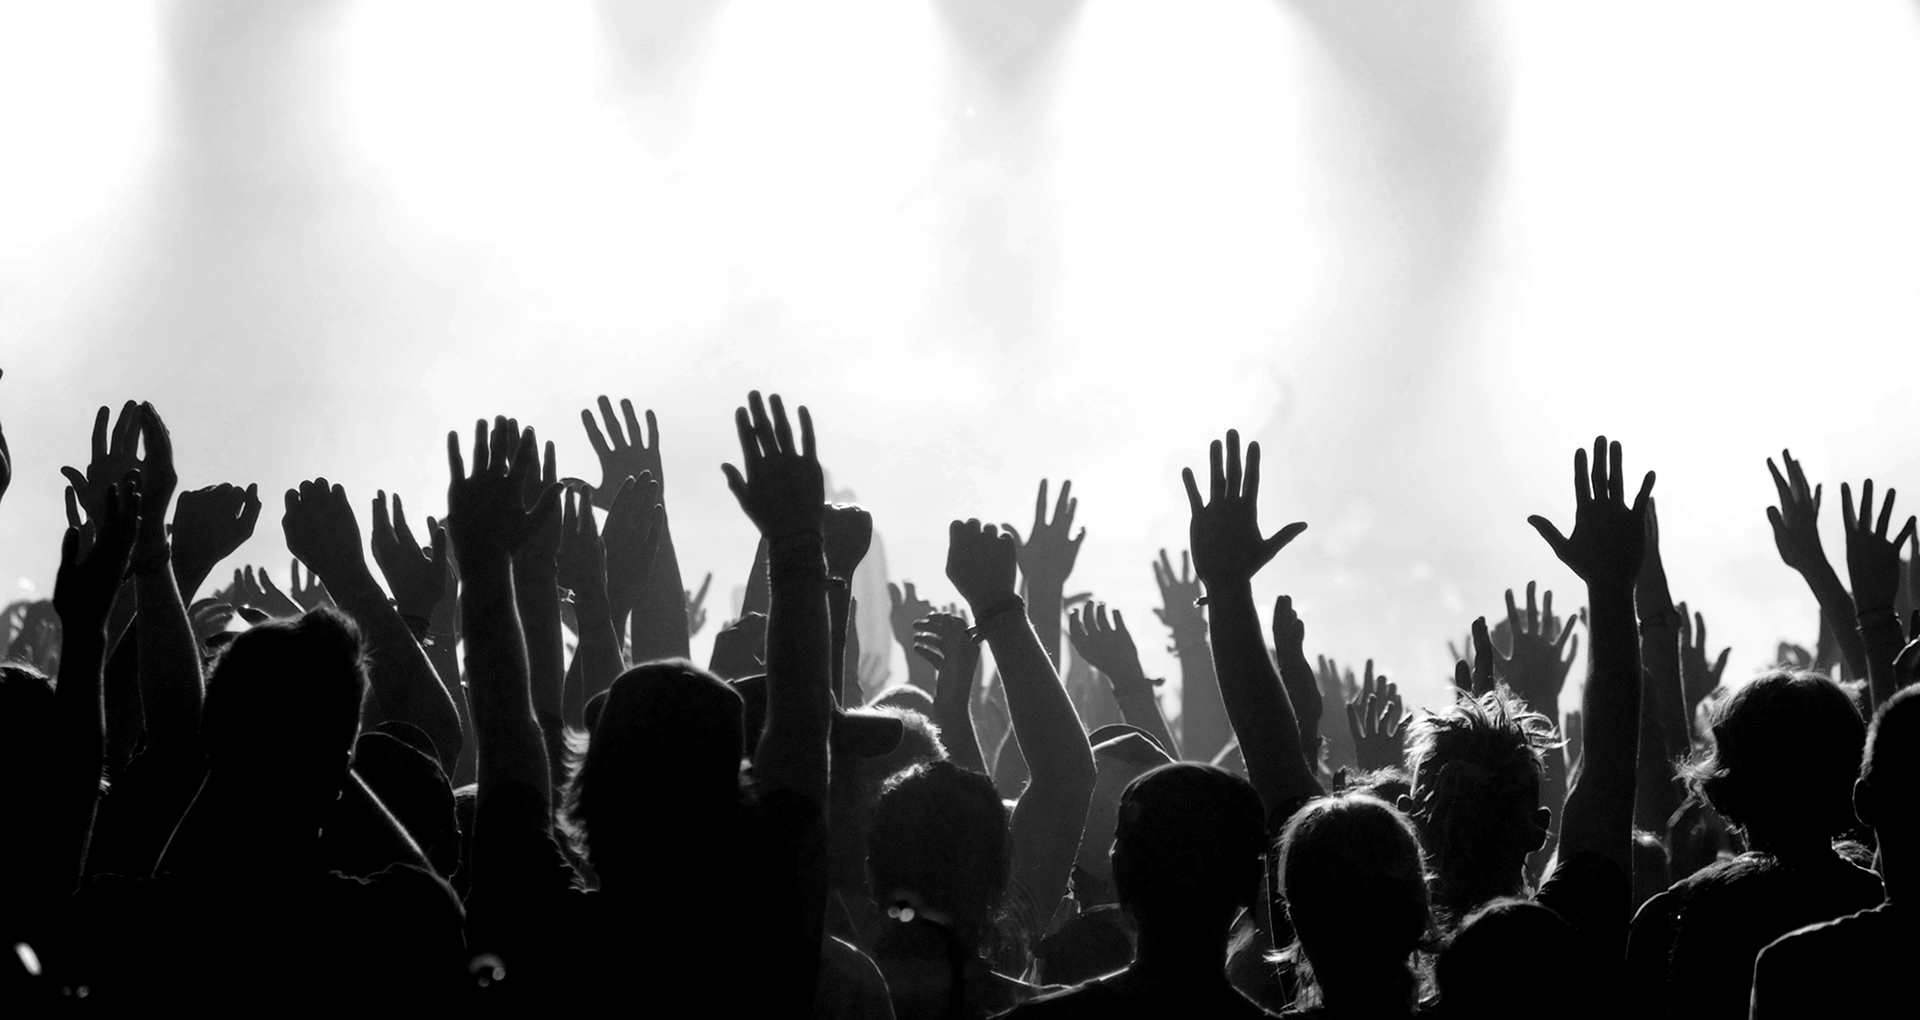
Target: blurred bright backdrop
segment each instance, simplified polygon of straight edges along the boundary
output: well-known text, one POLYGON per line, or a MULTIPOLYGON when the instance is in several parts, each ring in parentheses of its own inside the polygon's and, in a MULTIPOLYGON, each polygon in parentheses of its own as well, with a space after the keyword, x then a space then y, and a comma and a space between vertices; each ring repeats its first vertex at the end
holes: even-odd
POLYGON ((1451 641, 1531 578, 1579 605, 1576 583, 1524 522, 1533 511, 1569 523, 1571 451, 1602 431, 1625 442, 1628 471, 1656 470, 1669 575, 1744 675, 1771 661, 1777 640, 1814 643, 1816 603, 1772 550, 1764 458, 1787 445, 1828 488, 1828 554, 1840 565, 1838 481, 1920 487, 1920 6, 1908 0, 1545 4, 1236 0, 1174 5, 1136 0, 653 0, 649 2, 0 2, 0 404, 17 472, 0 514, 0 581, 15 597, 51 591, 62 523, 59 465, 83 465, 95 407, 149 398, 173 428, 182 486, 257 481, 268 508, 238 558, 286 576, 278 494, 314 474, 342 482, 361 509, 383 487, 424 510, 444 500, 444 431, 509 412, 559 443, 562 473, 598 478, 576 415, 602 392, 657 410, 664 434, 669 504, 689 585, 716 574, 700 658, 747 574, 754 533, 727 493, 717 464, 737 454, 729 413, 751 387, 812 406, 833 483, 874 511, 889 571, 942 602, 945 523, 957 515, 1028 524, 1038 480, 1071 478, 1089 536, 1068 591, 1091 591, 1126 611, 1153 673, 1172 675, 1148 559, 1186 543, 1180 471, 1230 426, 1264 443, 1263 525, 1312 525, 1256 582, 1263 599, 1291 593, 1308 624, 1308 652, 1376 662, 1423 703, 1442 692, 1451 641))

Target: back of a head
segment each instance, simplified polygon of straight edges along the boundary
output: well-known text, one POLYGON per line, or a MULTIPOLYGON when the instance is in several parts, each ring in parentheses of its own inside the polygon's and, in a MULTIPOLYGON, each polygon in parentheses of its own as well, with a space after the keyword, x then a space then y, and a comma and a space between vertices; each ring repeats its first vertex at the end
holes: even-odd
POLYGON ((1160 925, 1177 932, 1192 928, 1227 927, 1238 909, 1251 904, 1258 894, 1266 845, 1264 809, 1250 783, 1213 766, 1183 762, 1162 765, 1135 778, 1121 794, 1112 852, 1113 878, 1119 901, 1144 931, 1160 925))
POLYGON ((660 843, 662 830, 679 833, 669 844, 684 846, 691 839, 732 840, 729 822, 741 803, 740 771, 745 739, 741 697, 724 681, 684 660, 659 660, 634 667, 613 681, 586 751, 568 787, 564 811, 569 823, 579 829, 593 864, 603 875, 660 843))
POLYGON ((361 709, 368 685, 364 646, 357 625, 344 614, 325 606, 292 619, 266 621, 238 635, 226 646, 207 683, 201 728, 202 744, 212 770, 235 778, 264 777, 335 784, 343 780, 359 728, 361 709))
POLYGON ((1007 888, 1011 858, 1007 811, 990 778, 945 760, 935 760, 907 768, 886 780, 874 810, 868 838, 868 865, 875 902, 887 906, 905 900, 942 915, 964 937, 977 938, 992 922, 1007 888))
POLYGON ((1317 978, 1364 973, 1377 977, 1403 967, 1407 957, 1428 940, 1431 930, 1429 897, 1419 842, 1410 821, 1396 809, 1366 794, 1340 794, 1316 799, 1294 815, 1281 837, 1279 869, 1281 891, 1298 938, 1317 978))
POLYGON ((1539 846, 1544 833, 1537 820, 1545 751, 1558 741, 1551 719, 1531 710, 1503 685, 1476 698, 1461 694, 1450 708, 1416 718, 1408 734, 1407 768, 1411 784, 1411 811, 1446 901, 1458 906, 1472 905, 1512 891, 1526 854, 1539 846))
POLYGON ((1435 971, 1445 1016, 1478 1018, 1531 1017, 1552 1012, 1552 1004, 1563 1002, 1577 984, 1578 945, 1575 931, 1556 911, 1530 900, 1511 898, 1494 901, 1471 914, 1439 956, 1435 971))
POLYGON ((1920 852, 1911 837, 1920 831, 1920 814, 1914 808, 1916 790, 1920 790, 1920 687, 1907 687, 1883 704, 1876 714, 1868 736, 1854 801, 1861 821, 1873 827, 1879 836, 1882 852, 1890 855, 1920 852))
POLYGON ((1830 679, 1814 672, 1775 670, 1752 680, 1721 703, 1711 719, 1712 747, 1686 767, 1688 784, 1727 820, 1763 840, 1830 838, 1855 828, 1850 792, 1859 772, 1867 728, 1846 693, 1830 679))

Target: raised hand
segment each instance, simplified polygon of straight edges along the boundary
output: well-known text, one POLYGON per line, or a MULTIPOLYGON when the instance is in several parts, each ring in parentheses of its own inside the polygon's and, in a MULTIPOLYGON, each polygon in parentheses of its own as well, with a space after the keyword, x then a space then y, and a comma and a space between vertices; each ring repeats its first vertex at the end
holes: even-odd
POLYGON ((1196 601, 1202 597, 1202 585, 1193 574, 1190 552, 1183 551, 1180 571, 1175 573, 1166 549, 1162 548, 1158 561, 1152 563, 1153 573, 1162 598, 1163 608, 1154 610, 1159 620, 1177 635, 1205 636, 1206 618, 1196 601))
POLYGON ((1842 509, 1846 540, 1846 556, 1852 593, 1857 613, 1864 617, 1870 613, 1892 611, 1903 580, 1903 568, 1900 557, 1901 549, 1916 536, 1916 518, 1910 515, 1899 533, 1890 540, 1888 534, 1896 492, 1888 488, 1875 524, 1872 480, 1868 479, 1862 485, 1860 501, 1856 510, 1849 484, 1842 482, 1842 509))
POLYGON ((92 435, 91 458, 84 473, 70 466, 61 468, 90 520, 104 513, 107 490, 141 467, 137 452, 143 407, 130 399, 123 405, 118 419, 109 433, 110 409, 104 406, 98 409, 92 435))
POLYGON ((231 484, 222 484, 180 493, 176 504, 171 535, 176 573, 184 597, 191 597, 216 564, 237 550, 253 534, 261 508, 256 485, 250 484, 244 489, 231 484))
POLYGON ((613 498, 602 532, 608 570, 608 594, 616 629, 624 631, 623 622, 636 604, 654 566, 663 530, 663 510, 658 483, 650 473, 626 478, 613 498))
POLYGON ((987 622, 987 616, 1016 601, 1015 587, 1018 553, 1017 541, 1013 535, 974 519, 951 522, 946 572, 948 578, 970 606, 983 627, 987 622))
MULTIPOLYGON (((312 572, 310 591, 319 587, 319 579, 333 578, 337 583, 367 571, 360 531, 343 487, 318 477, 286 491, 283 526, 289 551, 312 572)), ((302 593, 296 572, 294 584, 294 598, 309 610, 315 607, 302 593)))
POLYGON ((1074 536, 1072 528, 1077 509, 1077 500, 1071 498, 1071 481, 1062 482, 1052 521, 1046 520, 1048 481, 1044 479, 1040 483, 1036 500, 1034 522, 1024 542, 1010 524, 1002 527, 1019 543, 1018 564, 1031 585, 1038 583, 1054 586, 1063 585, 1074 567, 1080 547, 1085 537, 1084 527, 1074 536))
POLYGON ((625 431, 615 417, 610 399, 603 395, 597 401, 606 426, 605 435, 591 412, 583 409, 581 415, 590 442, 600 462, 602 474, 601 484, 591 490, 594 504, 604 510, 611 510, 615 495, 625 479, 650 474, 656 482, 664 485, 657 420, 651 409, 645 413, 646 430, 642 430, 631 401, 622 398, 621 407, 626 425, 625 431))
POLYGON ((1572 537, 1565 536, 1543 516, 1533 515, 1528 520, 1553 549, 1557 557, 1591 586, 1632 593, 1641 568, 1647 534, 1647 502, 1656 479, 1654 472, 1647 472, 1631 507, 1625 502, 1621 446, 1617 442, 1609 444, 1603 435, 1595 439, 1591 471, 1584 448, 1575 453, 1576 514, 1572 537))
MULTIPOLYGON (((5 436, 4 428, 0 426, 0 499, 3 499, 6 492, 10 486, 12 475, 12 467, 10 453, 5 436)), ((0 371, 0 376, 4 375, 4 371, 0 371)))
MULTIPOLYGON (((559 512, 542 519, 541 526, 529 534, 515 553, 516 578, 530 570, 537 570, 543 578, 554 570, 561 540, 559 512)), ((557 470, 554 444, 549 441, 544 446, 544 458, 538 462, 538 471, 527 471, 521 479, 521 495, 523 507, 530 510, 539 502, 544 493, 558 488, 557 470)), ((523 434, 516 419, 509 418, 502 421, 496 420, 496 431, 504 430, 503 440, 510 445, 523 434)), ((524 430, 524 436, 538 448, 539 443, 535 429, 529 427, 524 430)))
POLYGON ((1412 717, 1406 713, 1397 687, 1383 675, 1377 678, 1373 674, 1373 662, 1368 660, 1359 693, 1345 704, 1348 724, 1355 745, 1358 767, 1364 771, 1402 767, 1404 763, 1404 735, 1412 717))
POLYGON ((142 499, 136 479, 129 479, 125 483, 107 486, 99 515, 85 528, 68 527, 63 538, 61 559, 52 600, 64 634, 92 633, 102 642, 107 616, 126 572, 141 519, 142 499))
POLYGON ((1703 614, 1696 612, 1689 616, 1687 605, 1682 602, 1677 608, 1680 621, 1680 650, 1683 688, 1686 699, 1687 719, 1692 720, 1698 705, 1719 686, 1730 654, 1731 648, 1723 648, 1715 661, 1709 663, 1707 632, 1703 614))
POLYGON ((474 469, 469 477, 461 453, 458 433, 448 433, 448 458, 452 479, 449 486, 447 527, 457 560, 463 563, 512 554, 559 515, 560 485, 547 486, 529 509, 524 500, 528 477, 540 471, 535 436, 530 429, 516 438, 504 428, 506 419, 498 417, 490 438, 486 422, 476 421, 472 454, 474 469))
POLYGON ((1560 626, 1552 612, 1553 593, 1549 591, 1536 604, 1536 582, 1529 581, 1526 588, 1526 607, 1524 616, 1517 607, 1513 591, 1509 588, 1505 595, 1512 654, 1503 661, 1495 660, 1502 670, 1501 677, 1528 705, 1551 715, 1552 708, 1557 705, 1567 677, 1578 654, 1578 642, 1571 626, 1560 626))
MULTIPOLYGON (((319 570, 309 568, 303 573, 300 560, 296 557, 289 566, 290 579, 287 591, 294 602, 300 606, 302 611, 309 611, 320 607, 333 605, 334 601, 323 582, 319 570)), ((267 583, 264 569, 260 575, 263 584, 267 583)))
POLYGON ((871 514, 861 506, 834 504, 826 507, 824 519, 825 549, 830 577, 849 580, 870 548, 873 531, 871 514))
POLYGON ((576 600, 606 602, 607 564, 605 550, 597 528, 590 499, 568 488, 563 495, 559 548, 557 558, 557 579, 560 586, 574 593, 576 600))
POLYGON ((1817 520, 1822 498, 1822 487, 1817 485, 1810 489, 1802 466, 1783 449, 1782 460, 1788 470, 1785 478, 1770 457, 1767 464, 1775 484, 1780 505, 1767 510, 1779 555, 1787 565, 1800 572, 1829 569, 1817 527, 1817 520))
POLYGON ((1108 678, 1116 688, 1150 688, 1133 638, 1127 628, 1122 614, 1117 609, 1110 613, 1106 603, 1093 602, 1076 608, 1070 613, 1068 632, 1073 648, 1090 665, 1108 678))
POLYGON ((386 580, 400 615, 422 621, 430 621, 446 595, 448 570, 448 538, 444 527, 429 525, 429 545, 423 548, 415 537, 405 515, 402 499, 397 493, 392 496, 390 514, 387 495, 382 489, 372 503, 372 527, 371 546, 374 559, 386 580))
POLYGON ((912 625, 912 648, 920 656, 935 667, 938 676, 936 692, 950 695, 947 685, 951 683, 960 687, 957 695, 963 698, 970 697, 976 678, 980 657, 978 647, 969 635, 969 623, 958 608, 948 611, 930 612, 912 625))
POLYGON ((735 419, 742 450, 743 468, 722 465, 730 489, 746 514, 771 544, 802 535, 824 537, 826 511, 823 474, 816 455, 813 425, 807 408, 798 409, 800 432, 798 444, 778 394, 771 397, 771 416, 758 391, 749 393, 749 407, 737 409, 735 419))
POLYGON ((1300 521, 1264 538, 1256 520, 1260 473, 1260 445, 1256 442, 1249 444, 1243 474, 1239 433, 1230 429, 1224 450, 1219 440, 1210 446, 1210 490, 1204 503, 1191 468, 1182 473, 1191 508, 1190 543, 1195 571, 1209 591, 1221 585, 1245 583, 1308 526, 1300 521))
POLYGON ((686 609, 688 620, 688 632, 690 637, 699 633, 707 621, 707 613, 704 607, 704 602, 709 592, 713 575, 710 570, 704 577, 698 590, 685 592, 686 609))
POLYGON ((219 596, 237 608, 257 610, 274 619, 301 615, 302 607, 274 586, 264 568, 257 569, 247 565, 244 570, 236 568, 231 586, 219 596))

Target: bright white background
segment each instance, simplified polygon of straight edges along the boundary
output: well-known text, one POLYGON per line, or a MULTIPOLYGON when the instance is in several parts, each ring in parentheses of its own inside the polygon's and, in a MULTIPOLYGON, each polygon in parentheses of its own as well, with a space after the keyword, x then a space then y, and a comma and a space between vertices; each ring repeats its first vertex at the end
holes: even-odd
POLYGON ((1919 485, 1920 9, 1913 3, 1611 3, 1055 2, 680 0, 659 3, 0 3, 0 402, 17 474, 0 514, 0 585, 50 593, 61 525, 59 465, 82 463, 95 406, 150 398, 173 426, 183 486, 258 481, 269 509, 241 559, 285 571, 278 493, 316 473, 344 483, 360 506, 385 487, 426 511, 444 499, 444 430, 510 412, 559 441, 564 473, 595 474, 576 414, 603 391, 656 409, 664 427, 670 504, 688 580, 716 572, 709 640, 751 558, 752 532, 723 487, 732 407, 754 386, 812 406, 833 480, 874 510, 892 571, 944 600, 944 524, 955 515, 1028 523, 1037 480, 1072 477, 1089 537, 1071 584, 1125 608, 1154 671, 1177 674, 1152 615, 1151 554, 1185 544, 1180 470, 1232 425, 1266 446, 1265 526, 1303 518, 1312 529, 1258 579, 1264 597, 1291 592, 1308 622, 1309 652, 1376 660, 1423 701, 1440 693, 1448 641, 1531 577, 1580 602, 1525 515, 1571 518, 1570 452, 1601 430, 1626 442, 1628 470, 1656 469, 1670 576, 1744 674, 1769 661, 1778 639, 1813 643, 1816 604, 1771 549, 1765 457, 1789 445, 1828 486, 1828 552, 1839 561, 1838 482, 1919 485))

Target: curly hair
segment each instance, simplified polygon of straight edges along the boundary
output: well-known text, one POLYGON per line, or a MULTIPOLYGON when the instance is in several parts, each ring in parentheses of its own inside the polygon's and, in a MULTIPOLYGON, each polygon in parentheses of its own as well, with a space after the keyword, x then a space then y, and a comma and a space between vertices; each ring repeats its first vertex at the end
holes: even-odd
POLYGON ((1477 698, 1461 692, 1445 711, 1425 713, 1410 726, 1406 761, 1411 785, 1412 817, 1419 829, 1441 901, 1450 909, 1462 912, 1499 895, 1509 894, 1519 870, 1510 847, 1488 837, 1509 830, 1539 806, 1539 789, 1545 773, 1547 751, 1561 744, 1554 723, 1501 685, 1477 698))
POLYGON ((886 779, 868 832, 868 861, 876 903, 889 904, 904 893, 943 915, 964 940, 978 944, 990 931, 1006 897, 1012 865, 1008 812, 990 778, 941 758, 907 767, 886 779))

